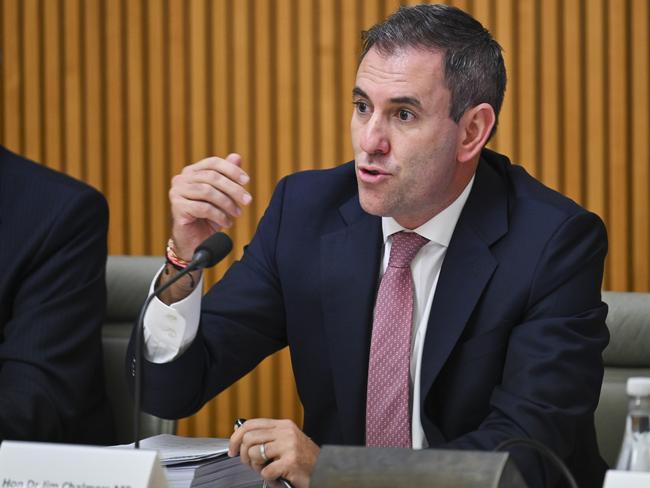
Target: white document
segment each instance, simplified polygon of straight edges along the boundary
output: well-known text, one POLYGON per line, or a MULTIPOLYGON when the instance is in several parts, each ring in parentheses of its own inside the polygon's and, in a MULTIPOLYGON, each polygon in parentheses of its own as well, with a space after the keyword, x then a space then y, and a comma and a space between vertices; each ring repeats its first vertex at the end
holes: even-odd
MULTIPOLYGON (((228 439, 218 438, 191 438, 165 434, 163 434, 140 440, 141 449, 156 450, 165 469, 170 488, 257 488, 262 486, 262 481, 258 473, 246 465, 242 464, 239 457, 231 458, 227 457, 228 445, 228 439)), ((133 450, 134 444, 114 446, 119 449, 133 450)))
MULTIPOLYGON (((167 434, 166 433, 140 440, 140 449, 146 449, 157 450, 161 463, 166 466, 176 464, 211 459, 226 454, 228 450, 228 439, 218 438, 197 438, 185 437, 167 434)), ((134 444, 115 446, 115 447, 133 449, 134 444)))

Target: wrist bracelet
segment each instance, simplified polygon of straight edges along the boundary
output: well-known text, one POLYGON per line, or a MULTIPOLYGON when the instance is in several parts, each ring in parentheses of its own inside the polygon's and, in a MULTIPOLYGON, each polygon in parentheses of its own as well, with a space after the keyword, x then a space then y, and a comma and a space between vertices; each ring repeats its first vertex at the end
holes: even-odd
MULTIPOLYGON (((181 271, 187 268, 190 263, 179 257, 177 255, 175 251, 175 244, 172 237, 167 241, 166 252, 166 263, 170 265, 177 271, 181 271)), ((191 287, 193 290, 196 285, 194 278, 190 272, 186 275, 189 277, 191 287)))
POLYGON ((173 238, 169 238, 166 248, 166 259, 173 267, 179 271, 186 268, 189 264, 189 262, 179 257, 176 253, 175 248, 175 244, 173 238))

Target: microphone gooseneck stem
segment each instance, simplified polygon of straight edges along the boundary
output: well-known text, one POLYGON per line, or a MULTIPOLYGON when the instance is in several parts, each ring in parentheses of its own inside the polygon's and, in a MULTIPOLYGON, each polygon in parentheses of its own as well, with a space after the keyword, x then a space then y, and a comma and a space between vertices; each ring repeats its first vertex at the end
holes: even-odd
POLYGON ((142 387, 142 361, 143 354, 144 332, 143 323, 147 308, 153 299, 171 286, 182 277, 199 268, 199 263, 192 262, 189 266, 176 274, 168 281, 161 286, 154 290, 152 294, 148 296, 141 308, 136 326, 135 351, 135 367, 134 390, 134 411, 133 426, 135 443, 134 447, 139 450, 140 444, 140 422, 142 387))
POLYGON ((140 449, 140 417, 143 386, 143 366, 144 318, 147 309, 154 297, 167 289, 182 277, 195 270, 212 267, 224 258, 232 249, 232 241, 225 233, 217 232, 209 237, 197 247, 191 261, 187 267, 177 273, 161 286, 155 289, 152 294, 148 296, 141 308, 136 326, 135 348, 134 395, 134 413, 133 424, 134 428, 135 448, 140 449))

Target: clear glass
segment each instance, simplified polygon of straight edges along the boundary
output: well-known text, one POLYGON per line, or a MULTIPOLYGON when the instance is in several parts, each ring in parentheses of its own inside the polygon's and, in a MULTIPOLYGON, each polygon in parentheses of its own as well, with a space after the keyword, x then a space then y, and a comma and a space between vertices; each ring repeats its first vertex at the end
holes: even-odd
POLYGON ((618 470, 650 472, 650 397, 634 397, 630 398, 624 438, 617 465, 618 470))

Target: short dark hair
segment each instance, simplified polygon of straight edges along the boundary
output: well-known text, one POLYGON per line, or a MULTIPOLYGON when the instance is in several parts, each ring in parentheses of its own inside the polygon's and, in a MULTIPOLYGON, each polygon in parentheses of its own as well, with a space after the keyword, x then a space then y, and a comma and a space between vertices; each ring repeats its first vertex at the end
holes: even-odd
POLYGON ((403 48, 410 47, 441 50, 444 55, 445 64, 444 73, 445 82, 451 93, 450 117, 457 123, 466 110, 481 103, 488 103, 493 107, 496 118, 491 136, 494 134, 505 91, 507 78, 501 47, 478 21, 460 9, 448 5, 436 4, 402 7, 383 22, 362 33, 362 50, 360 61, 373 46, 382 54, 389 55, 403 48))

